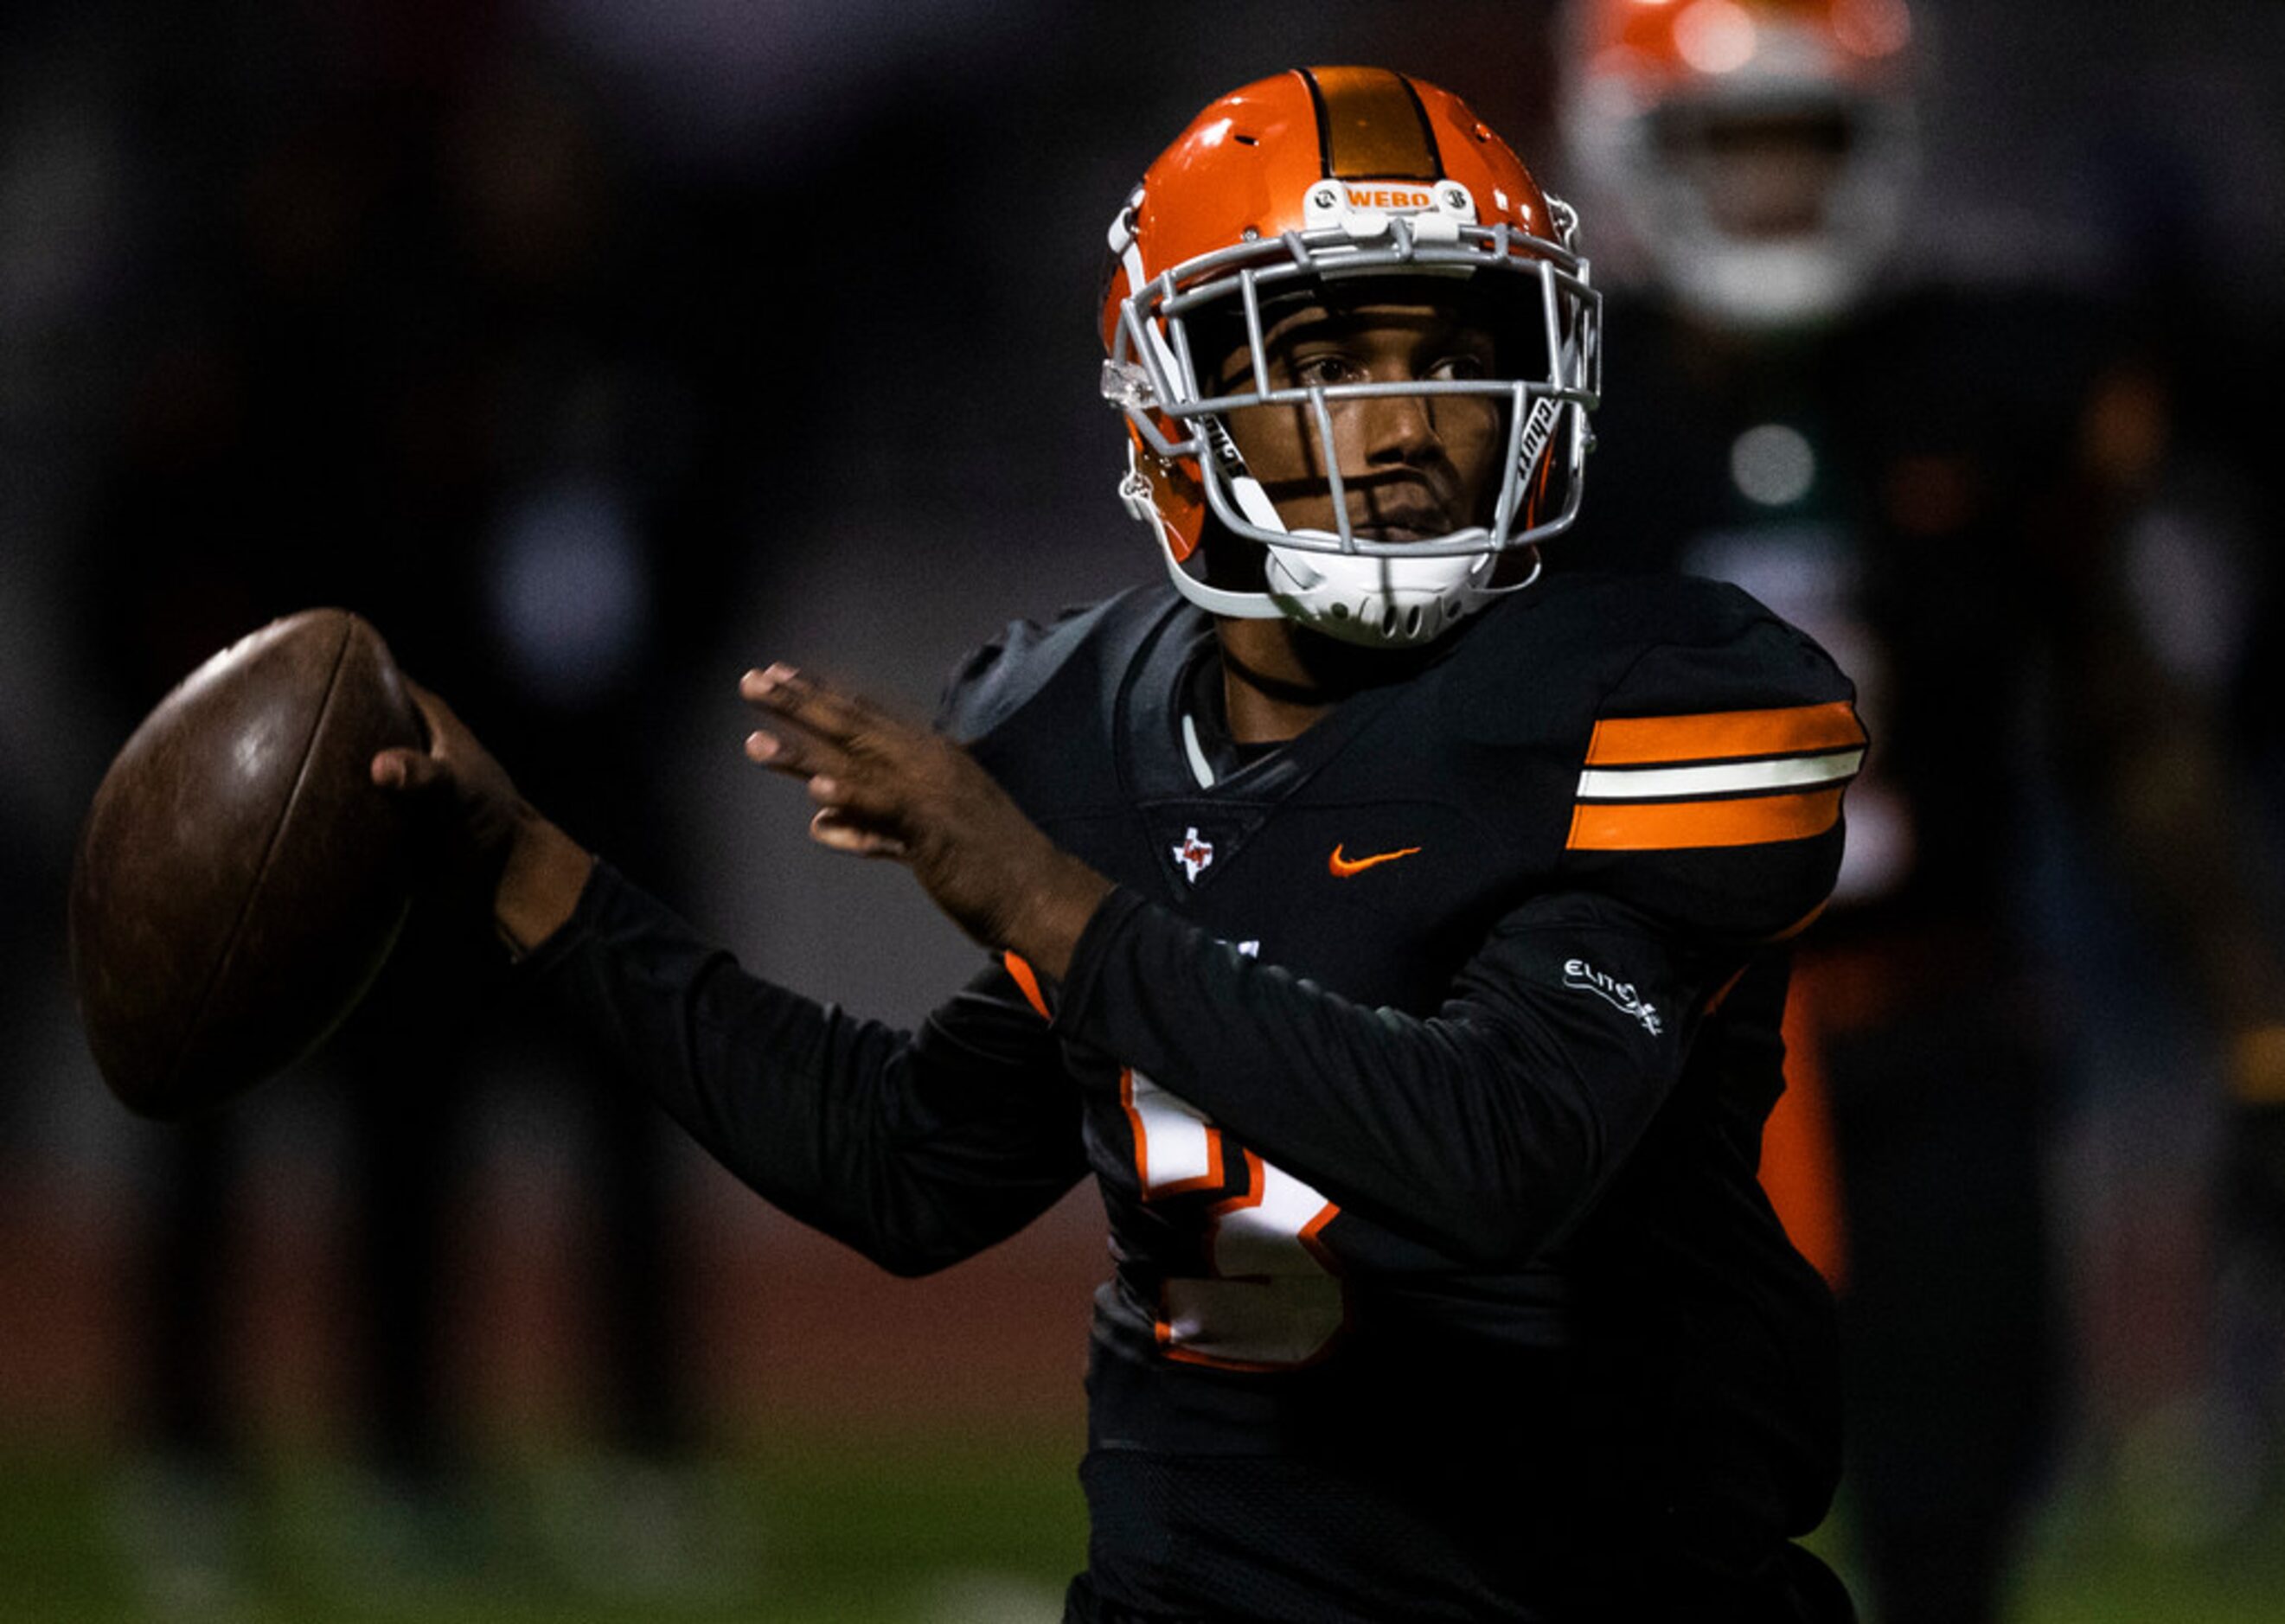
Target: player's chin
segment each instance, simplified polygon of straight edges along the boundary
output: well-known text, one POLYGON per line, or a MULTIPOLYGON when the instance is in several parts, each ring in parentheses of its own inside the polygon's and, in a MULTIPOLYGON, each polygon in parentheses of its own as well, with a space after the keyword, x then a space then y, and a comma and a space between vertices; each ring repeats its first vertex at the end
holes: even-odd
MULTIPOLYGON (((1347 533, 1356 541, 1376 545, 1402 545, 1441 538, 1457 527, 1442 509, 1412 508, 1394 515, 1383 508, 1352 511, 1347 516, 1347 533)), ((1343 522, 1337 510, 1328 507, 1300 512, 1280 509, 1289 533, 1318 538, 1340 537, 1343 522)))
POLYGON ((1350 532, 1359 539, 1384 545, 1401 545, 1442 538, 1463 527, 1460 506, 1443 498, 1444 493, 1427 489, 1416 488, 1394 491, 1358 493, 1360 498, 1348 513, 1350 532))

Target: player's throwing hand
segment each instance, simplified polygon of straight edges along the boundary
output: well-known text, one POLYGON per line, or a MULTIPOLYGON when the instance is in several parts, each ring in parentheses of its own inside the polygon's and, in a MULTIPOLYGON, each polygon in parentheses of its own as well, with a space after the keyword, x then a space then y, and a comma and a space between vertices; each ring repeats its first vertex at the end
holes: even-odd
POLYGON ((784 664, 773 664, 742 679, 741 696, 784 726, 750 734, 745 751, 753 761, 805 781, 810 797, 820 805, 810 824, 813 838, 839 851, 893 859, 908 866, 938 905, 971 937, 989 946, 1012 948, 1050 976, 1063 975, 1081 930, 1111 884, 1087 865, 1056 847, 967 752, 946 739, 888 715, 861 698, 842 693, 784 664))

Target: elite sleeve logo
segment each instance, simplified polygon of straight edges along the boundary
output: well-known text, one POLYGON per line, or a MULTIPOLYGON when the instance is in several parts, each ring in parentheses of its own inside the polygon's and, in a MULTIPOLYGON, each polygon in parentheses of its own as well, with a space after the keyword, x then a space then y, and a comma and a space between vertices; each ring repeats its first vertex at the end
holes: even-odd
POLYGON ((1637 1021, 1651 1036, 1661 1034, 1664 1022, 1653 1004, 1642 998, 1633 984, 1623 982, 1598 970, 1582 959, 1567 959, 1564 966, 1564 986, 1592 992, 1637 1021))

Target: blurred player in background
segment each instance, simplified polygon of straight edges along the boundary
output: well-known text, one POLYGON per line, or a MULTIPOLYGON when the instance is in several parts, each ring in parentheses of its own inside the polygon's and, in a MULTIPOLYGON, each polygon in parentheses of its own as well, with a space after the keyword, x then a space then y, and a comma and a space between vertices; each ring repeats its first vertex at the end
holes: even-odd
POLYGON ((1622 223, 1637 274, 1614 295, 1608 406, 1598 419, 1598 496, 1571 559, 1735 580, 1818 637, 1855 675, 1875 749, 1850 804, 1850 842, 1832 906, 1802 950, 1791 1070, 1797 1084, 1821 1074, 1841 1171, 1839 1232, 1820 1228, 1814 1166, 1790 1212, 1831 1275, 1842 1281, 1849 1496, 1876 1615, 1885 1624, 1974 1624, 1998 1617, 2029 1497, 2056 1422, 2060 1343, 2043 1177, 2057 1069, 2023 926, 2042 805, 2059 800, 2133 894, 2142 922, 2231 1046, 2248 1085, 2276 1067, 2280 983, 2241 871, 2245 844, 2210 720, 2151 651, 2146 609, 2126 592, 2123 537, 2158 478, 2169 428, 2168 378, 2110 313, 2045 286, 1998 286, 1988 274, 1907 282, 1893 265, 1916 167, 1912 19, 1899 0, 1588 0, 1577 11, 1565 123, 1578 175, 1622 223))
POLYGON ((1794 1540, 1821 1519, 1837 1470, 1831 1303, 1754 1181, 1760 1126, 1776 1094, 1786 939, 1820 907, 1841 855, 1840 796, 1864 749, 1846 680, 1815 645, 1734 588, 1679 577, 1549 581, 1538 556, 1576 513, 1600 330, 1570 213, 1457 98, 1389 71, 1323 67, 1265 79, 1213 102, 1149 169, 1111 226, 1103 388, 1130 429, 1124 504, 1153 536, 1164 577, 1044 626, 1019 624, 963 664, 932 734, 783 666, 748 674, 752 758, 805 783, 824 845, 902 862, 990 956, 915 1034, 886 1030, 748 975, 521 800, 495 760, 433 699, 434 746, 378 757, 376 781, 426 800, 491 863, 494 921, 569 1021, 623 1059, 706 1148, 777 1204, 900 1273, 942 1268, 1019 1229, 1092 1172, 1108 1209, 1115 1267, 1097 1295, 1090 1373, 1090 1563, 1066 1601, 1072 1620, 1847 1620, 1846 1593, 1794 1540))

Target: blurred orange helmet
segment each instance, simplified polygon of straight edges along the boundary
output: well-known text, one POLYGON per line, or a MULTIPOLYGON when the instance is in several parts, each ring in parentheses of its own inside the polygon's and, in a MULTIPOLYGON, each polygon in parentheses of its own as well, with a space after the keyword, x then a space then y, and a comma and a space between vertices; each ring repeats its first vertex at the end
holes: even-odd
POLYGON ((1130 513, 1154 529, 1177 589, 1215 615, 1289 617, 1356 642, 1424 642, 1515 580, 1493 580, 1502 555, 1561 531, 1575 516, 1598 380, 1598 302, 1576 247, 1573 210, 1543 191, 1511 149, 1449 91, 1382 68, 1300 68, 1241 88, 1213 102, 1149 169, 1112 223, 1102 315, 1104 394, 1128 422, 1131 461, 1119 491, 1130 513), (1222 414, 1253 405, 1306 406, 1338 491, 1331 407, 1360 396, 1452 392, 1496 396, 1506 404, 1507 459, 1491 522, 1419 541, 1382 541, 1354 534, 1344 514, 1338 532, 1289 530, 1230 441, 1222 414), (1461 287, 1491 300, 1504 330, 1524 333, 1512 377, 1268 388, 1263 305, 1360 276, 1427 298, 1461 287), (1211 527, 1261 546, 1261 568, 1243 581, 1209 580, 1203 543, 1211 527), (1241 393, 1211 396, 1204 377, 1237 343, 1252 349, 1252 376, 1241 393))
POLYGON ((1574 156, 1596 192, 1610 198, 1656 277, 1684 306, 1721 325, 1749 329, 1811 325, 1843 313, 1862 295, 1896 241, 1917 157, 1907 75, 1914 23, 1904 0, 1582 0, 1567 52, 1572 75, 1563 120, 1574 156), (1797 162, 1791 204, 1771 212, 1769 171, 1751 172, 1739 154, 1775 138, 1791 142, 1797 162))

